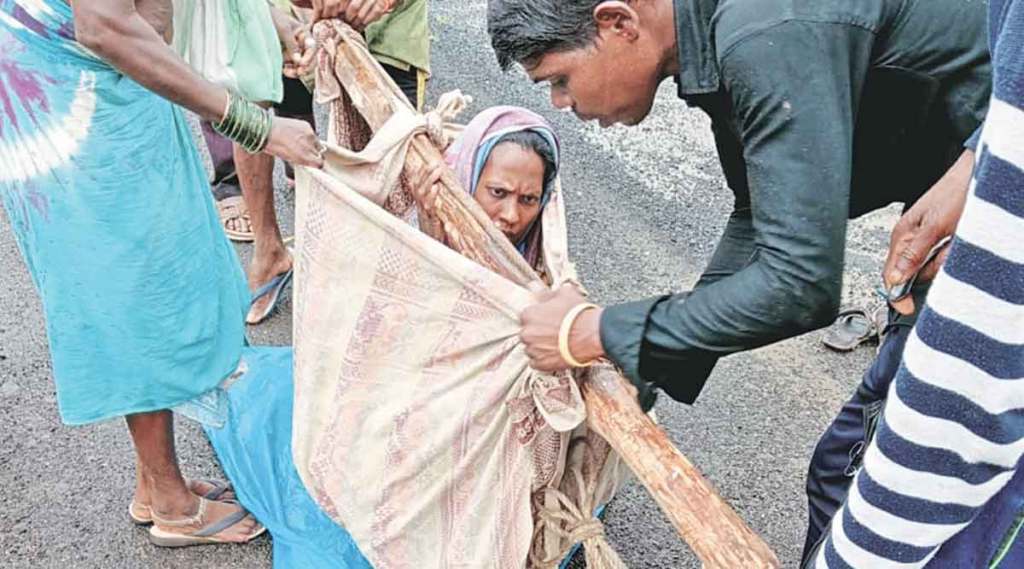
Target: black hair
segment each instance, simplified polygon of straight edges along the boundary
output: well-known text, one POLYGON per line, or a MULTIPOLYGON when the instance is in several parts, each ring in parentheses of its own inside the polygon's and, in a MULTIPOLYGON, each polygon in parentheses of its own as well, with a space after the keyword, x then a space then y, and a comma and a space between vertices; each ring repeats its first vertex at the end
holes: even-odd
POLYGON ((512 142, 525 150, 534 151, 542 161, 544 168, 543 190, 546 195, 558 173, 555 152, 549 140, 538 132, 531 130, 522 130, 509 133, 502 136, 495 145, 495 149, 499 145, 512 142))
POLYGON ((574 50, 592 44, 597 34, 597 27, 593 17, 593 10, 603 0, 488 0, 488 30, 500 67, 507 71, 514 63, 532 64, 548 53, 574 50))

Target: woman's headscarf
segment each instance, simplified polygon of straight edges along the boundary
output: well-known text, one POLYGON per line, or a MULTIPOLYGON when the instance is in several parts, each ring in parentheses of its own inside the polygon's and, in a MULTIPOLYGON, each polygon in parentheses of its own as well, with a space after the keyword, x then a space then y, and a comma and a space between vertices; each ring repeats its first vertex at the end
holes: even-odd
POLYGON ((466 126, 460 137, 445 151, 445 160, 455 173, 463 187, 471 194, 475 194, 480 175, 493 149, 509 134, 524 131, 532 131, 544 138, 551 147, 556 172, 552 176, 546 177, 540 200, 539 214, 515 246, 531 265, 535 265, 540 249, 542 228, 540 221, 544 206, 548 203, 552 194, 559 166, 559 145, 557 137, 547 121, 535 113, 524 108, 509 106, 495 106, 487 109, 476 115, 466 126))

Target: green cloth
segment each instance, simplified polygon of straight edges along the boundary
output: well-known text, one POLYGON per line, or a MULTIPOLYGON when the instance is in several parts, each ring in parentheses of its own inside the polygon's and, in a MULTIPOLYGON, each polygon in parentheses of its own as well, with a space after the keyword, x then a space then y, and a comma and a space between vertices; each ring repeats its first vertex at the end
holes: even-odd
POLYGON ((711 262, 691 294, 655 298, 607 308, 602 317, 601 338, 608 354, 644 392, 653 384, 680 401, 694 402, 718 357, 789 338, 830 323, 836 316, 842 285, 847 219, 896 202, 912 203, 944 173, 983 119, 990 92, 991 72, 986 41, 986 3, 957 0, 815 0, 675 0, 680 75, 676 78, 680 97, 709 114, 726 180, 735 197, 735 208, 711 262))
MULTIPOLYGON (((371 53, 381 62, 406 71, 414 67, 429 73, 430 37, 427 8, 428 0, 400 0, 395 10, 367 27, 365 34, 371 53)), ((277 7, 289 14, 292 6, 291 0, 271 0, 277 7)))
POLYGON ((404 70, 414 67, 429 73, 430 67, 430 37, 427 6, 427 0, 400 0, 396 10, 367 27, 365 35, 371 52, 379 61, 404 70))
POLYGON ((283 98, 283 58, 280 41, 266 0, 218 0, 214 2, 203 2, 195 0, 174 0, 174 48, 191 66, 208 80, 235 91, 250 101, 279 103, 283 98))

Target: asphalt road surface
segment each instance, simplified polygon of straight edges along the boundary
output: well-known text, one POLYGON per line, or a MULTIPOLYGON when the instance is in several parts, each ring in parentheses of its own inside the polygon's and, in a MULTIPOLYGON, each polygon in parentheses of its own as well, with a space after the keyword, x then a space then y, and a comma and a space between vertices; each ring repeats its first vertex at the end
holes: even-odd
MULTIPOLYGON (((680 290, 692 285, 709 256, 731 207, 705 117, 675 98, 671 82, 666 83, 649 118, 638 127, 602 129, 551 108, 545 88, 532 85, 521 72, 500 73, 486 38, 484 0, 439 0, 432 3, 433 69, 429 101, 456 87, 475 98, 469 113, 497 104, 515 104, 535 109, 550 119, 562 137, 571 247, 586 285, 600 302, 615 302, 680 290)), ((81 428, 65 428, 58 418, 40 306, 4 215, 0 215, 0 568, 270 568, 271 544, 267 537, 248 545, 161 550, 148 545, 145 532, 130 525, 126 513, 133 480, 133 457, 125 425, 118 421, 81 428)), ((803 485, 807 462, 816 439, 869 364, 874 351, 866 347, 844 356, 823 349, 818 332, 749 353, 723 359, 695 407, 685 406, 662 397, 656 407, 661 423, 678 447, 713 481, 722 494, 778 553, 785 567, 797 564, 806 518, 803 485)), ((611 504, 605 520, 610 541, 631 568, 699 567, 693 555, 679 539, 642 487, 631 485, 611 504)), ((890 209, 850 224, 845 303, 868 304, 896 210, 890 209)), ((220 474, 211 449, 199 429, 182 419, 177 430, 178 451, 187 476, 220 474)), ((250 329, 253 343, 285 345, 291 341, 290 300, 270 322, 250 329)), ((279 163, 277 171, 278 208, 286 230, 290 231, 293 197, 284 187, 279 163)), ((238 248, 247 258, 249 247, 238 248)))

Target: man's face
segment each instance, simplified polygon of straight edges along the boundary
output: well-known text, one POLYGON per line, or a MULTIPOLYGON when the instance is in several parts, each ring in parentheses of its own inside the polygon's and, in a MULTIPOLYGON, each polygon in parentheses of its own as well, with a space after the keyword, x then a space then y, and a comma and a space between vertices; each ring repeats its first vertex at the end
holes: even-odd
POLYGON ((597 120, 603 128, 618 123, 634 125, 642 121, 650 112, 660 79, 658 75, 658 59, 641 37, 630 41, 620 36, 600 31, 593 45, 569 51, 548 53, 532 64, 525 67, 533 82, 545 82, 549 84, 552 104, 558 109, 571 109, 582 121, 597 120))

